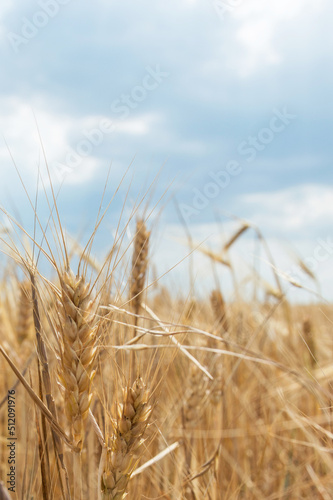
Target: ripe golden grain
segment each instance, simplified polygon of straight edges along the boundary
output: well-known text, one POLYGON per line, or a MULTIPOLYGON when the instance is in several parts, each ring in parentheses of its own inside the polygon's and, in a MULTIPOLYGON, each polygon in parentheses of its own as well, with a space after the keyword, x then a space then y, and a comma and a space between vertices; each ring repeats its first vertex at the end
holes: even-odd
POLYGON ((115 420, 114 427, 114 433, 109 439, 109 445, 101 481, 102 497, 103 500, 121 500, 125 496, 127 487, 132 473, 136 466, 136 454, 143 441, 143 436, 146 429, 151 412, 151 408, 148 402, 149 394, 141 378, 137 378, 132 387, 125 388, 123 394, 123 403, 118 405, 118 414, 115 420))
POLYGON ((144 289, 147 269, 148 265, 148 256, 150 232, 148 232, 144 221, 140 219, 137 221, 136 230, 136 234, 134 242, 134 249, 132 259, 132 267, 130 289, 130 298, 133 310, 136 315, 139 314, 140 307, 142 300, 142 293, 144 289))
POLYGON ((20 284, 19 295, 20 293, 17 314, 17 325, 16 329, 17 339, 20 345, 24 340, 28 339, 31 332, 32 322, 33 324, 32 307, 31 284, 29 281, 25 281, 20 284))
POLYGON ((59 322, 58 329, 60 342, 58 378, 64 393, 65 411, 67 418, 70 423, 72 435, 77 446, 82 448, 84 433, 84 422, 87 417, 93 395, 91 391, 92 383, 96 370, 95 362, 98 325, 95 320, 91 295, 90 284, 86 283, 83 276, 76 276, 69 268, 61 277, 61 297, 58 303, 59 322))
POLYGON ((222 293, 218 290, 213 290, 210 297, 211 304, 214 314, 216 323, 221 330, 222 328, 222 332, 227 332, 229 328, 229 324, 226 312, 226 307, 224 299, 222 293))

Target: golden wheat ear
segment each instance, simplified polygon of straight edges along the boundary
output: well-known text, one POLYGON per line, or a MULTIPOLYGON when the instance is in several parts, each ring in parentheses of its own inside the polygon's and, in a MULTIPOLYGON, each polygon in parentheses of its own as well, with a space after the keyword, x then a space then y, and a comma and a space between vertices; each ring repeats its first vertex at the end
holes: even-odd
POLYGON ((226 312, 226 307, 224 299, 222 293, 218 290, 213 290, 210 297, 211 306, 214 313, 215 319, 218 326, 223 332, 227 332, 229 328, 229 323, 226 312))
POLYGON ((149 233, 143 220, 137 220, 136 233, 134 244, 134 249, 132 259, 132 267, 130 289, 130 299, 134 313, 138 315, 142 301, 142 293, 144 289, 146 276, 148 265, 148 255, 150 232, 149 233))
POLYGON ((126 492, 131 476, 137 465, 137 458, 136 453, 143 441, 143 436, 146 429, 151 412, 151 407, 148 402, 149 398, 149 392, 146 388, 141 378, 137 378, 131 387, 126 387, 123 392, 123 403, 118 405, 118 414, 114 424, 114 433, 109 439, 109 444, 101 478, 102 500, 121 500, 126 496, 126 492))
POLYGON ((303 336, 307 346, 308 352, 308 357, 311 368, 313 368, 316 366, 317 350, 316 340, 314 332, 313 327, 312 321, 308 318, 303 321, 303 336))
POLYGON ((60 277, 61 290, 60 299, 57 303, 58 311, 58 328, 60 349, 58 355, 59 359, 58 378, 60 385, 63 390, 65 402, 65 412, 70 425, 73 438, 78 447, 82 449, 84 434, 84 423, 87 418, 92 398, 92 383, 96 370, 96 347, 98 328, 91 296, 90 284, 85 282, 84 276, 76 276, 69 268, 60 277))
POLYGON ((17 312, 17 322, 16 329, 17 339, 20 345, 21 344, 30 337, 31 330, 33 322, 33 315, 32 298, 31 285, 30 281, 24 281, 20 283, 19 292, 19 298, 17 312))

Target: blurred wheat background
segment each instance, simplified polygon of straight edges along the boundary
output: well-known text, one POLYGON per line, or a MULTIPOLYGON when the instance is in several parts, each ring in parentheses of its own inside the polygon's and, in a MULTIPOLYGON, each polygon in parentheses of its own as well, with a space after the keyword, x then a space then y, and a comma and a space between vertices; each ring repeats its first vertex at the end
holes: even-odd
MULTIPOLYGON (((9 258, 1 284, 1 369, 2 413, 1 476, 5 480, 8 468, 7 391, 15 391, 16 431, 16 480, 13 498, 120 499, 128 494, 129 498, 214 499, 247 498, 331 498, 333 485, 330 472, 332 447, 331 388, 332 361, 331 306, 324 301, 311 305, 295 305, 288 301, 286 280, 272 264, 275 286, 270 285, 252 271, 252 285, 257 294, 250 300, 242 300, 242 284, 234 280, 234 299, 224 300, 223 285, 215 274, 217 287, 203 298, 186 289, 180 294, 161 285, 155 276, 149 249, 154 228, 134 211, 129 223, 134 229, 133 242, 124 245, 124 231, 118 234, 102 262, 92 252, 95 230, 85 245, 65 235, 55 204, 50 216, 50 231, 43 232, 42 242, 23 234, 19 225, 12 220, 13 227, 22 237, 24 252, 16 246, 13 231, 1 237, 9 258), (49 276, 40 272, 44 259, 49 265, 49 276)), ((204 252, 213 266, 223 266, 234 277, 232 258, 233 246, 249 231, 254 231, 270 260, 270 253, 259 231, 243 223, 225 242, 220 252, 208 251, 202 244, 192 252, 204 252)), ((96 231, 102 230, 103 214, 96 221, 96 231)), ((288 286, 303 286, 290 279, 288 286)))

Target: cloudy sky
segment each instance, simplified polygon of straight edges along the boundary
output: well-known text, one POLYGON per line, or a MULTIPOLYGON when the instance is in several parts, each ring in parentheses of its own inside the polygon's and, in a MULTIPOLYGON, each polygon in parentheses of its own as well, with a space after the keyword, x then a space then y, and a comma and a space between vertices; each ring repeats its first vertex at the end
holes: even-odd
MULTIPOLYGON (((153 188, 141 207, 147 211, 163 195, 162 201, 151 217, 156 234, 153 250, 162 273, 187 254, 182 223, 186 221, 195 242, 204 241, 211 249, 219 250, 223 242, 238 226, 234 216, 257 225, 269 243, 279 266, 286 273, 293 269, 293 251, 301 256, 318 277, 324 297, 333 299, 333 241, 332 100, 331 96, 333 36, 331 28, 333 9, 331 0, 301 0, 270 2, 263 0, 182 0, 163 2, 97 0, 93 2, 73 0, 2 0, 0 7, 0 58, 2 70, 0 84, 0 175, 0 204, 30 227, 32 216, 15 168, 15 164, 30 195, 35 196, 38 170, 43 177, 46 193, 50 188, 45 167, 46 158, 54 186, 61 189, 59 200, 63 219, 73 235, 95 219, 110 165, 108 200, 129 169, 108 214, 98 245, 102 247, 108 230, 115 226, 127 194, 125 216, 153 181, 153 188)), ((247 261, 259 260, 262 274, 269 276, 270 270, 264 255, 255 255, 254 232, 248 231, 235 247, 235 258, 240 267, 247 261)), ((204 287, 210 288, 213 270, 206 257, 195 257, 195 274, 204 287)), ((298 278, 311 288, 316 287, 300 273, 298 278)), ((48 209, 40 194, 40 211, 48 209)), ((185 263, 179 272, 188 272, 185 263)))

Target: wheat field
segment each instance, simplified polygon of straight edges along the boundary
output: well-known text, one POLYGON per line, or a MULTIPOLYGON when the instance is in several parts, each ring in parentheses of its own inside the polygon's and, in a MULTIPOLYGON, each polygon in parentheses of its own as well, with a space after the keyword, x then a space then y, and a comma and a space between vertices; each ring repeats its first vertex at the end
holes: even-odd
MULTIPOLYGON (((197 297, 193 290, 183 290, 182 296, 161 285, 153 270, 150 242, 156 229, 148 217, 136 209, 125 225, 133 226, 133 241, 124 247, 122 230, 112 239, 110 234, 104 261, 94 258, 93 244, 96 231, 103 231, 103 214, 99 212, 90 239, 81 241, 69 237, 58 213, 56 198, 52 195, 47 225, 42 225, 36 210, 35 221, 41 236, 27 233, 10 215, 12 231, 2 228, 1 239, 3 252, 0 303, 0 415, 1 435, 0 458, 0 499, 41 500, 97 499, 236 500, 329 499, 333 497, 332 393, 333 367, 332 309, 324 301, 306 306, 290 304, 278 273, 274 273, 275 285, 259 282, 265 293, 262 299, 244 300, 240 284, 232 300, 225 300, 222 282, 205 297, 197 297)), ((214 253, 203 245, 189 250, 204 253, 207 259, 233 273, 231 259, 234 243, 252 228, 242 223, 227 239, 221 251, 214 253)))

